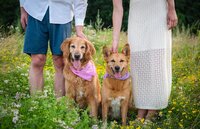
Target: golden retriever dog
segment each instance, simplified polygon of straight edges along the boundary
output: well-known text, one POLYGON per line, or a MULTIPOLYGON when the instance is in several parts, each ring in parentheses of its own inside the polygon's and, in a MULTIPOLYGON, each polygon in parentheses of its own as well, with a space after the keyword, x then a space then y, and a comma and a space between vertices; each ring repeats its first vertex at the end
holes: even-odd
POLYGON ((113 53, 110 48, 105 47, 103 48, 103 52, 104 58, 106 62, 106 73, 104 76, 102 90, 102 117, 104 122, 106 122, 107 121, 108 113, 109 112, 113 118, 120 118, 120 113, 121 115, 122 121, 122 125, 126 125, 127 114, 129 107, 132 107, 132 102, 133 98, 132 97, 132 93, 131 78, 129 74, 129 68, 130 52, 130 48, 128 44, 126 44, 123 49, 121 53, 113 53))
POLYGON ((96 71, 96 68, 93 61, 92 62, 92 57, 95 53, 95 49, 93 45, 93 44, 86 40, 78 37, 72 37, 67 39, 63 42, 61 46, 61 50, 63 51, 64 67, 63 72, 65 80, 65 93, 68 97, 73 99, 81 108, 89 107, 90 113, 90 115, 96 118, 98 114, 98 107, 101 100, 100 87, 100 85, 96 71))

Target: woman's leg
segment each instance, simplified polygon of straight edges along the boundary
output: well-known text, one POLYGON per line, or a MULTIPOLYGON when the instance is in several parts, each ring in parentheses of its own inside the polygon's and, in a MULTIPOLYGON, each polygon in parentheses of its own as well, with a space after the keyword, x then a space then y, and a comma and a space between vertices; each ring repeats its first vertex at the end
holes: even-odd
POLYGON ((146 115, 148 110, 144 109, 138 109, 138 112, 137 119, 140 119, 145 118, 146 115))

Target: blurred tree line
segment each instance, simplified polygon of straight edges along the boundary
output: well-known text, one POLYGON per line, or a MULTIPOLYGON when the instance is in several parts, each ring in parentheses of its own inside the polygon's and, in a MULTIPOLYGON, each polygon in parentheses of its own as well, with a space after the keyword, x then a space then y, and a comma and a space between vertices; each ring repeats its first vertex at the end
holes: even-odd
MULTIPOLYGON (((190 27, 190 29, 193 33, 197 33, 198 30, 200 30, 200 0, 175 0, 176 6, 176 10, 178 15, 179 21, 179 26, 180 28, 183 24, 185 27, 190 27)), ((97 21, 97 14, 99 10, 99 16, 98 18, 101 18, 102 26, 102 27, 106 28, 108 27, 112 27, 112 0, 88 0, 88 6, 87 13, 85 21, 86 24, 89 24, 95 27, 95 22, 97 21)), ((10 25, 19 26, 19 19, 20 15, 19 2, 18 0, 0 0, 0 29, 5 31, 8 30, 10 25)), ((127 29, 128 16, 129 4, 129 0, 123 0, 124 11, 124 15, 122 28, 126 31, 127 29)))

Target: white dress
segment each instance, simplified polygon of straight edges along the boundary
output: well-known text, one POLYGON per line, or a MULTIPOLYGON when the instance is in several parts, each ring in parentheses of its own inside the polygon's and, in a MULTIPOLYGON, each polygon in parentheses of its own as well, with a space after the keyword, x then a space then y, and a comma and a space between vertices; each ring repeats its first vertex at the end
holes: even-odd
POLYGON ((131 74, 133 78, 133 89, 134 101, 136 108, 143 109, 162 109, 167 107, 170 94, 171 90, 172 75, 171 68, 171 32, 167 28, 167 0, 130 0, 130 5, 128 27, 128 41, 130 45, 131 49, 131 74))

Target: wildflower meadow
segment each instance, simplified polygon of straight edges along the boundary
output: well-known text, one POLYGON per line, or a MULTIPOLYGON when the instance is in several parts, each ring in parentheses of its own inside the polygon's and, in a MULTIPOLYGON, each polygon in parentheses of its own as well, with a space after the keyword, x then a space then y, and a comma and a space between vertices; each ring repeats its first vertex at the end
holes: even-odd
MULTIPOLYGON (((191 36, 186 28, 181 31, 177 29, 173 32, 173 59, 172 63, 173 67, 173 77, 172 90, 169 105, 166 109, 159 111, 159 116, 153 124, 148 125, 144 125, 144 120, 137 122, 134 121, 136 117, 136 110, 130 111, 128 114, 128 125, 122 128, 120 120, 109 120, 107 124, 103 124, 100 116, 97 120, 90 118, 87 109, 81 109, 71 100, 63 96, 59 101, 55 99, 53 84, 54 72, 54 68, 52 62, 52 57, 49 51, 47 55, 47 61, 45 65, 44 74, 45 78, 44 91, 35 96, 30 96, 29 93, 28 75, 30 60, 29 56, 22 53, 24 34, 16 32, 0 39, 0 128, 5 129, 15 128, 18 129, 65 129, 103 129, 101 128, 116 129, 200 129, 200 35, 191 36)), ((93 43, 96 49, 96 53, 93 59, 96 64, 99 77, 101 81, 105 72, 105 65, 102 54, 102 47, 105 45, 111 45, 112 35, 112 29, 106 29, 97 31, 90 26, 85 27, 85 33, 90 41, 93 43)), ((123 31, 121 34, 120 45, 127 43, 127 35, 123 31)))

